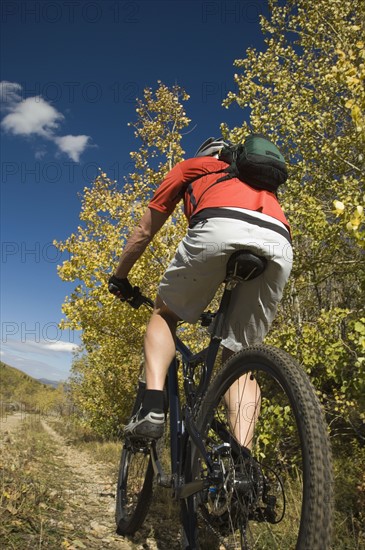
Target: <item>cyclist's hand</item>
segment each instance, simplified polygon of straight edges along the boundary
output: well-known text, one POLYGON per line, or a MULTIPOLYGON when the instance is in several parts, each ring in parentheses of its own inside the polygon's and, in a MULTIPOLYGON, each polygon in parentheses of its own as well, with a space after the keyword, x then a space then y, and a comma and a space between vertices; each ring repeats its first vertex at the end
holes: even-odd
POLYGON ((113 275, 109 278, 108 285, 109 292, 110 292, 116 296, 122 301, 129 301, 136 297, 139 293, 139 287, 132 287, 132 286, 127 278, 119 278, 113 275))
POLYGON ((153 301, 143 295, 140 291, 139 287, 137 286, 132 287, 130 283, 127 278, 119 278, 113 275, 109 278, 108 285, 109 292, 110 292, 121 300, 122 302, 126 301, 129 305, 135 309, 138 309, 142 304, 146 304, 153 308, 153 301))

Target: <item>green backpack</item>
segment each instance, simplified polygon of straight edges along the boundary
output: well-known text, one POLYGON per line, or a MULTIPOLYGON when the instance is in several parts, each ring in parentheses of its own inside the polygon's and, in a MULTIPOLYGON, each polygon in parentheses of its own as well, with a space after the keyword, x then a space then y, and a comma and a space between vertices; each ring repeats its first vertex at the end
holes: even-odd
POLYGON ((276 192, 279 186, 285 183, 288 177, 288 174, 284 158, 274 143, 261 134, 250 134, 245 140, 243 144, 229 146, 222 149, 219 156, 219 159, 230 164, 229 168, 224 170, 228 175, 218 180, 222 181, 236 177, 255 188, 276 192))
MULTIPOLYGON (((219 159, 229 164, 229 166, 221 170, 211 173, 220 174, 225 174, 208 187, 199 198, 200 199, 210 188, 219 183, 236 177, 245 183, 256 189, 265 190, 275 193, 280 185, 284 184, 288 177, 287 169, 284 158, 275 144, 261 134, 250 134, 245 140, 243 144, 226 146, 220 152, 219 159)), ((190 201, 193 207, 193 211, 197 209, 198 204, 194 195, 194 185, 196 181, 207 175, 203 173, 188 182, 181 192, 182 197, 187 190, 190 196, 190 201)))

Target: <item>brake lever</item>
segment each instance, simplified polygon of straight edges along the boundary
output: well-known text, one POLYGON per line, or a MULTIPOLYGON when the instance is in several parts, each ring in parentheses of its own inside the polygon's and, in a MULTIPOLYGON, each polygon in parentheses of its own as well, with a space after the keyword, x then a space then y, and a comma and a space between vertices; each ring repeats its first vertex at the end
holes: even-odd
POLYGON ((137 309, 144 303, 144 296, 140 293, 138 291, 138 294, 136 296, 129 299, 127 299, 127 302, 132 308, 137 309))
POLYGON ((149 306, 153 308, 154 307, 154 303, 152 300, 141 294, 139 294, 139 295, 129 300, 127 300, 128 304, 135 309, 137 309, 142 305, 144 304, 149 306))

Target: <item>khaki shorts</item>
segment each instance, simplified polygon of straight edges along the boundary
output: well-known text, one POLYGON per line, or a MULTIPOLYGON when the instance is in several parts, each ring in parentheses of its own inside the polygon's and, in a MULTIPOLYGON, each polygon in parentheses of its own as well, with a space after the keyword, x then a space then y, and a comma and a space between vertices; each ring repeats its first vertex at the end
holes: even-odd
POLYGON ((176 254, 161 281, 158 292, 165 304, 182 319, 190 323, 197 323, 200 315, 208 306, 225 277, 227 263, 232 253, 240 249, 247 249, 268 259, 268 263, 265 272, 255 279, 238 284, 233 291, 224 329, 223 345, 233 351, 239 351, 244 346, 262 342, 273 320, 292 266, 292 249, 287 239, 275 231, 263 228, 258 225, 239 220, 226 218, 211 218, 189 229, 187 234, 179 245, 176 254))

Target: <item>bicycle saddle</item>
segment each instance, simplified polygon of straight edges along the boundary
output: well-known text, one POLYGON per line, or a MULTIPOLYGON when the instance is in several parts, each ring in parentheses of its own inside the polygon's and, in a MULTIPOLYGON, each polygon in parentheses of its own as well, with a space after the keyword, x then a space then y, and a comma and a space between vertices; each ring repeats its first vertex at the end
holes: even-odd
POLYGON ((267 263, 267 259, 246 250, 238 250, 237 252, 233 253, 228 262, 226 274, 226 280, 230 279, 238 281, 246 281, 254 279, 261 274, 265 270, 267 263))

